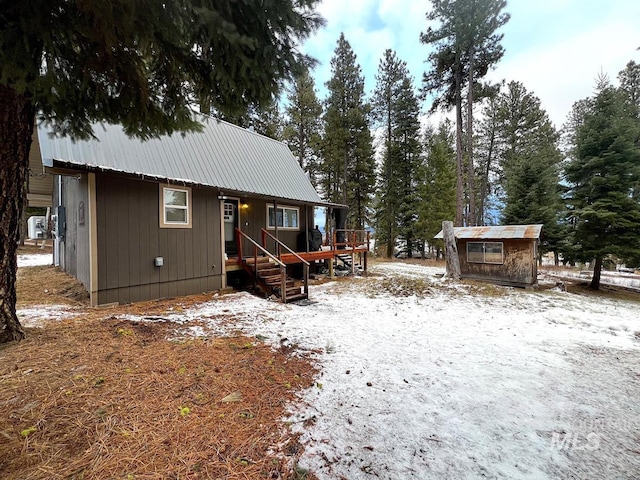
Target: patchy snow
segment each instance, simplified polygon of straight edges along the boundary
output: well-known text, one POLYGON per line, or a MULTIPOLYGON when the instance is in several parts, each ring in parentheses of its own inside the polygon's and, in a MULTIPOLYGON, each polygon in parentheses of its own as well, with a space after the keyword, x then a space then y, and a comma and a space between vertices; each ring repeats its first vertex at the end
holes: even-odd
POLYGON ((53 265, 53 253, 43 253, 41 254, 19 254, 17 257, 17 261, 18 267, 27 267, 45 265, 53 265))
POLYGON ((313 471, 321 479, 425 478, 474 479, 637 478, 640 472, 640 381, 640 303, 550 291, 534 291, 456 283, 440 278, 444 270, 405 263, 380 263, 371 268, 373 275, 360 281, 334 282, 311 287, 310 300, 300 305, 269 302, 244 293, 231 294, 191 308, 179 309, 161 319, 178 322, 176 335, 214 335, 239 331, 266 339, 275 345, 290 344, 306 350, 321 350, 316 356, 322 369, 315 387, 304 393, 303 406, 293 408, 290 419, 306 447, 300 465, 313 471))
MULTIPOLYGON (((634 273, 614 271, 603 271, 601 273, 601 278, 600 283, 604 285, 620 286, 628 288, 640 290, 640 275, 634 273)), ((591 281, 593 272, 592 271, 564 270, 559 270, 555 271, 551 270, 543 270, 540 272, 552 277, 564 277, 572 279, 581 280, 585 282, 591 281)))
POLYGON ((27 308, 18 308, 16 311, 18 318, 21 324, 26 327, 43 327, 48 320, 60 320, 78 315, 80 313, 73 311, 79 308, 63 305, 38 305, 27 308))

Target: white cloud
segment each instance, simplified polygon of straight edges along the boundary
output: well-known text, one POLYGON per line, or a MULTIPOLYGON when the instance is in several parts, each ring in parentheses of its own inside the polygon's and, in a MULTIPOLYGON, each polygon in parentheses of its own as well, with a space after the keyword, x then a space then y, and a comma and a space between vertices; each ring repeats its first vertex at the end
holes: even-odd
MULTIPOLYGON (((558 127, 562 124, 573 103, 593 93, 595 76, 602 70, 613 80, 630 59, 640 60, 640 31, 637 26, 640 15, 640 2, 633 0, 540 0, 533 2, 526 0, 511 0, 505 9, 513 16, 503 30, 505 35, 502 43, 506 50, 505 57, 488 77, 494 81, 503 79, 519 81, 540 98, 544 107, 558 127)), ((363 70, 367 93, 371 93, 375 85, 375 76, 380 58, 386 48, 394 49, 402 60, 406 61, 418 87, 421 83, 422 74, 428 66, 425 62, 430 48, 420 43, 419 36, 427 27, 425 15, 431 3, 421 0, 355 0, 347 2, 343 0, 324 0, 318 11, 327 19, 327 26, 306 42, 303 49, 321 62, 314 74, 321 98, 325 97, 324 83, 330 79, 330 61, 341 31, 350 43, 363 70)))

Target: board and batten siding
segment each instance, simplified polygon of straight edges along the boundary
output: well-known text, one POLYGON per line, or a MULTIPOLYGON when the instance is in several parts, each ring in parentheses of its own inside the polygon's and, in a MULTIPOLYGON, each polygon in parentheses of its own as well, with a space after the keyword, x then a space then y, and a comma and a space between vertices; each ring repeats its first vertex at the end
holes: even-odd
POLYGON ((192 188, 192 228, 160 228, 159 184, 122 177, 96 174, 96 183, 98 304, 125 303, 186 295, 221 289, 224 285, 222 260, 220 203, 216 189, 192 188), (155 257, 163 257, 163 266, 155 267, 155 257))
POLYGON ((56 191, 55 204, 64 206, 66 211, 66 231, 60 245, 60 263, 65 271, 80 281, 86 289, 90 292, 90 255, 89 232, 90 227, 89 218, 88 179, 86 174, 78 174, 74 176, 62 176, 60 180, 62 184, 62 199, 58 198, 60 193, 56 191))
POLYGON ((27 198, 29 207, 52 207, 53 185, 53 175, 45 170, 43 166, 41 152, 36 129, 34 129, 31 146, 29 153, 29 166, 28 189, 27 198))
POLYGON ((537 239, 483 239, 479 240, 469 239, 457 239, 458 255, 463 278, 477 279, 510 285, 531 285, 537 282, 537 252, 536 245, 537 239), (503 264, 475 263, 467 261, 467 242, 503 242, 503 264))
MULTIPOLYGON (((262 244, 262 235, 261 231, 264 227, 270 233, 275 236, 275 229, 267 229, 267 206, 273 206, 273 201, 255 198, 244 198, 240 200, 240 205, 247 204, 247 208, 240 208, 240 229, 246 234, 255 240, 258 244, 262 244)), ((309 223, 313 223, 313 206, 305 205, 294 202, 283 200, 278 200, 277 207, 294 207, 299 209, 299 229, 293 230, 278 229, 278 239, 294 251, 300 251, 299 238, 304 234, 307 227, 307 217, 309 223)), ((248 241, 244 240, 243 245, 243 253, 245 257, 253 255, 253 248, 248 241)), ((273 246, 273 241, 269 240, 268 245, 270 253, 274 251, 273 246)))

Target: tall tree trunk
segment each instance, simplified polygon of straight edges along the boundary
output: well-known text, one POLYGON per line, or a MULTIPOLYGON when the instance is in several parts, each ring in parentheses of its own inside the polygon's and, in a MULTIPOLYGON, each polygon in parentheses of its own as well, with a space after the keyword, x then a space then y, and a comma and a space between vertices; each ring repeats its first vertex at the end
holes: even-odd
POLYGON ((469 64, 467 100, 467 130, 466 134, 467 138, 467 177, 469 202, 468 225, 477 225, 477 219, 475 191, 475 175, 473 153, 473 103, 474 99, 473 94, 474 64, 474 58, 475 52, 472 45, 469 51, 469 64))
POLYGON ((461 92, 462 84, 462 74, 459 58, 456 70, 455 78, 456 90, 455 95, 456 107, 456 205, 455 226, 463 226, 464 194, 464 182, 463 171, 464 167, 463 160, 462 135, 462 96, 461 92))
POLYGON ((479 210, 479 221, 480 225, 485 225, 486 221, 485 217, 486 203, 489 193, 489 178, 495 141, 495 128, 491 127, 490 142, 487 154, 487 160, 485 169, 483 175, 481 190, 479 210))
POLYGON ((387 138, 386 153, 387 157, 386 174, 386 182, 387 188, 386 195, 387 213, 386 217, 387 227, 387 242, 386 257, 389 258, 393 257, 395 246, 395 238, 393 225, 395 220, 395 212, 394 205, 395 199, 392 192, 392 188, 393 168, 391 155, 392 133, 391 106, 391 99, 389 95, 387 98, 387 138))
POLYGON ((20 233, 20 224, 26 196, 26 184, 28 172, 28 159, 35 118, 35 109, 27 96, 19 94, 12 88, 0 84, 0 165, 0 234, 0 343, 24 339, 24 332, 16 315, 17 246, 20 233))
POLYGON ((602 266, 603 262, 603 258, 600 256, 596 256, 595 261, 594 269, 592 279, 589 287, 594 290, 599 290, 600 284, 602 266))

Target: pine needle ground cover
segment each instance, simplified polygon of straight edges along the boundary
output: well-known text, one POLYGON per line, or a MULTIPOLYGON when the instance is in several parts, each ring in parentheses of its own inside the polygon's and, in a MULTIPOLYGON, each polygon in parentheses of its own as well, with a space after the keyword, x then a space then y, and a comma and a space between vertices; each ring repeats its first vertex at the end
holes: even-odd
MULTIPOLYGON (((275 349, 254 338, 244 336, 175 339, 175 326, 169 322, 140 323, 115 318, 127 314, 160 315, 176 304, 170 300, 102 310, 78 306, 75 317, 49 322, 42 328, 29 328, 26 341, 0 348, 0 477, 4 479, 215 479, 304 478, 304 473, 296 470, 296 460, 302 449, 285 423, 288 405, 298 400, 299 391, 312 385, 315 371, 308 358, 292 352, 290 348, 275 349)), ((40 300, 67 294, 67 305, 69 292, 76 292, 70 279, 65 286, 62 275, 52 267, 22 269, 30 290, 41 292, 40 300), (51 290, 37 280, 59 276, 58 286, 51 290)), ((181 300, 181 304, 203 300, 197 296, 181 300)))

